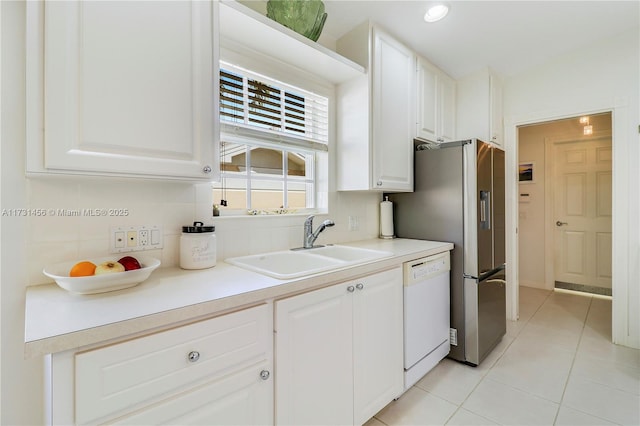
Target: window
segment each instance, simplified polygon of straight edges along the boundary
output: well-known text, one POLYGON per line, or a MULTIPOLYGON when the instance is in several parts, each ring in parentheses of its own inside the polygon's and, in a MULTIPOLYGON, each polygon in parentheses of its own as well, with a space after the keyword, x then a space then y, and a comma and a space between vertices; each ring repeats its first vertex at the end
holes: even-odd
POLYGON ((232 65, 222 62, 220 73, 220 108, 221 138, 220 155, 221 182, 213 184, 214 200, 223 214, 252 212, 283 213, 316 208, 317 176, 316 166, 318 157, 326 154, 328 139, 328 99, 323 97, 232 65))

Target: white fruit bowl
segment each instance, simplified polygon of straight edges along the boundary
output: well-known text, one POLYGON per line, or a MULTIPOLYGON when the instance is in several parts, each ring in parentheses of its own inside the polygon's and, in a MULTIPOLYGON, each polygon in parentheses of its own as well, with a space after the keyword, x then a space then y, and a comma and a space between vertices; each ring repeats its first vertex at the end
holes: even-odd
MULTIPOLYGON (((69 277, 69 271, 79 261, 65 262, 56 264, 43 269, 44 275, 54 279, 57 285, 68 291, 79 294, 92 294, 113 291, 127 288, 135 286, 146 280, 155 269, 162 263, 157 259, 149 257, 136 257, 141 266, 141 269, 122 272, 118 272, 81 277, 69 277)), ((85 259, 97 265, 103 262, 111 260, 118 260, 118 256, 113 256, 96 259, 85 259)))

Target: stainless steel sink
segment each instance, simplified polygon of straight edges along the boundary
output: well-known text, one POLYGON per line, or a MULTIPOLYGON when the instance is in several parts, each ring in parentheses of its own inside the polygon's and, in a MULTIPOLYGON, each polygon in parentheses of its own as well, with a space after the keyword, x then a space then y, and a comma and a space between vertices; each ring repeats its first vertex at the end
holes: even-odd
POLYGON ((281 251, 225 259, 225 262, 272 277, 280 279, 290 279, 341 268, 391 256, 393 253, 385 251, 367 249, 345 246, 332 245, 299 251, 281 251))

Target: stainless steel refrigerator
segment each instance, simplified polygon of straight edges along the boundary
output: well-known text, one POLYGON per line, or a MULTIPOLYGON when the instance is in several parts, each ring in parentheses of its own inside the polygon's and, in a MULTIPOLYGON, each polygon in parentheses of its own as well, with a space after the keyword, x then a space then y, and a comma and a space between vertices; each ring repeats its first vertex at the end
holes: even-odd
POLYGON ((505 151, 476 139, 439 144, 430 144, 415 140, 414 171, 414 193, 386 194, 394 204, 394 229, 398 237, 453 242, 450 283, 451 293, 451 350, 448 357, 473 365, 478 365, 500 341, 506 332, 505 231, 505 151))

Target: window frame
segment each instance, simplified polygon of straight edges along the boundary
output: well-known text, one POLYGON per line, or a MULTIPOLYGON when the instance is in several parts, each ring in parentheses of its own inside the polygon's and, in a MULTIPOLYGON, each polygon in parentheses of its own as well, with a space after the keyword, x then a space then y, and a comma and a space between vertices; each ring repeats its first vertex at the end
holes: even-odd
MULTIPOLYGON (((325 142, 319 142, 308 137, 302 137, 296 134, 284 133, 267 129, 260 129, 241 123, 236 123, 220 118, 220 148, 224 142, 245 145, 245 171, 244 176, 224 171, 222 166, 220 172, 220 182, 215 189, 219 191, 224 179, 242 179, 246 182, 245 191, 247 207, 238 209, 222 207, 218 210, 221 216, 242 216, 256 214, 297 214, 322 213, 327 211, 327 185, 329 170, 328 160, 330 143, 332 138, 332 122, 334 111, 334 86, 327 87, 317 86, 313 81, 310 85, 321 90, 310 90, 305 87, 298 87, 271 77, 266 77, 259 71, 247 70, 247 67, 232 64, 228 61, 221 60, 220 68, 234 73, 241 72, 245 80, 251 78, 269 84, 276 84, 283 94, 285 91, 324 98, 325 117, 325 142), (280 183, 283 206, 287 206, 290 183, 301 184, 312 187, 305 190, 306 208, 278 208, 258 210, 251 206, 252 181, 270 181, 280 183), (282 158, 282 175, 274 176, 262 176, 251 179, 251 151, 259 147, 280 151, 282 158), (288 155, 300 154, 311 155, 311 159, 306 160, 306 177, 289 176, 287 172, 288 155), (259 78, 266 78, 266 82, 259 78)), ((214 200, 214 204, 218 204, 219 200, 214 200)), ((242 90, 247 91, 246 85, 242 90)), ((295 78, 291 80, 300 81, 295 78)), ((221 164, 223 159, 221 154, 221 164)))

